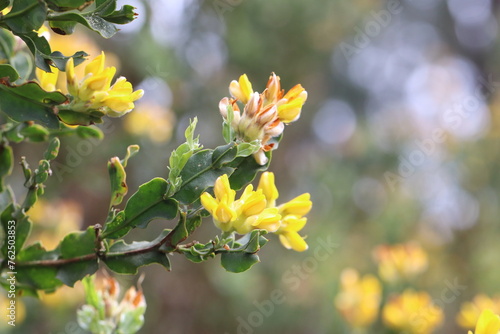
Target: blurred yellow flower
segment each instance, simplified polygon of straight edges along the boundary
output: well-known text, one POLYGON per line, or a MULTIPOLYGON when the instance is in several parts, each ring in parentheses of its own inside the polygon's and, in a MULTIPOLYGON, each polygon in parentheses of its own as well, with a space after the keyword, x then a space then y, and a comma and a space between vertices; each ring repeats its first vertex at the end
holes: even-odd
POLYGON ((432 333, 443 321, 444 317, 442 309, 433 304, 430 296, 425 292, 416 292, 410 289, 406 289, 401 295, 392 296, 384 306, 382 313, 383 320, 386 325, 393 329, 403 331, 410 334, 425 334, 432 333))
POLYGON ((417 243, 409 242, 410 243, 391 245, 379 245, 374 251, 374 255, 375 259, 378 264, 379 276, 385 281, 390 282, 394 282, 405 279, 408 280, 425 271, 428 266, 428 261, 426 252, 417 243))
POLYGON ((0 324, 0 330, 4 330, 8 328, 12 328, 12 326, 8 324, 8 322, 14 320, 14 323, 17 325, 21 324, 26 318, 26 308, 23 301, 20 297, 16 296, 15 298, 8 298, 7 292, 2 292, 0 295, 0 308, 2 311, 0 314, 1 319, 0 324))
POLYGON ((476 324, 482 312, 483 311, 488 309, 492 311, 497 314, 500 314, 500 296, 495 296, 493 299, 483 294, 479 294, 474 297, 473 302, 466 302, 462 304, 459 312, 456 318, 458 324, 463 328, 468 329, 472 329, 476 324))
POLYGON ((38 79, 41 87, 46 91, 54 91, 59 90, 57 87, 57 83, 59 76, 59 70, 56 68, 52 68, 52 72, 46 72, 42 70, 37 67, 36 70, 36 76, 38 79))
POLYGON ((159 143, 166 142, 171 138, 175 122, 175 114, 169 109, 156 104, 145 102, 137 105, 133 113, 124 118, 124 127, 126 131, 134 135, 147 135, 153 143, 154 142, 159 143))
POLYGON ((29 212, 29 216, 34 223, 32 232, 28 240, 28 244, 38 241, 48 250, 55 249, 62 238, 69 233, 80 230, 83 219, 83 208, 76 202, 66 200, 62 200, 50 202, 43 199, 39 199, 29 212))
POLYGON ((367 328, 375 321, 378 315, 381 298, 382 289, 380 283, 376 277, 368 274, 360 278, 358 272, 353 269, 349 268, 343 270, 340 277, 340 291, 334 301, 335 306, 347 323, 354 328, 359 329, 367 328))
POLYGON ((83 287, 80 282, 77 282, 74 287, 69 287, 64 285, 60 287, 55 291, 50 293, 42 291, 39 292, 39 297, 42 303, 48 307, 52 309, 62 309, 66 308, 70 306, 75 306, 80 303, 84 300, 84 294, 83 287))
POLYGON ((481 313, 476 325, 474 333, 471 331, 467 332, 470 334, 497 334, 500 332, 500 316, 497 315, 490 310, 485 310, 481 312, 481 313))
POLYGON ((232 98, 225 97, 220 101, 219 106, 221 115, 228 120, 228 112, 232 112, 232 121, 231 126, 235 133, 236 139, 248 142, 259 140, 261 145, 260 149, 254 155, 257 162, 262 165, 266 164, 268 160, 264 153, 273 149, 275 143, 269 143, 271 138, 279 136, 284 131, 284 123, 289 123, 297 120, 300 116, 301 109, 307 98, 307 93, 301 85, 294 86, 290 91, 285 94, 280 85, 280 78, 272 73, 268 81, 266 88, 262 93, 254 92, 246 74, 241 75, 238 81, 234 80, 230 83, 229 90, 232 98), (241 101, 244 105, 243 114, 240 111, 236 101, 241 101))
POLYGON ((71 110, 86 112, 90 109, 95 109, 101 111, 107 115, 113 117, 118 117, 130 111, 134 108, 134 102, 142 97, 144 92, 143 90, 133 91, 132 85, 123 77, 119 77, 112 86, 111 82, 116 72, 115 66, 105 67, 105 55, 103 51, 99 56, 95 58, 85 66, 85 77, 79 81, 75 73, 74 61, 71 57, 66 64, 66 71, 67 87, 68 91, 74 98, 71 102, 71 110))

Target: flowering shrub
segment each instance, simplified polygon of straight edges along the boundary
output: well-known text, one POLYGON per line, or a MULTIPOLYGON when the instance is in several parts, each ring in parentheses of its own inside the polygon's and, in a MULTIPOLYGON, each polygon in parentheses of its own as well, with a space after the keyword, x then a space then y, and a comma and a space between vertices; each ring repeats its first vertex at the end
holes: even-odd
POLYGON ((275 233, 286 248, 304 252, 308 247, 303 236, 299 235, 306 223, 305 215, 311 210, 312 204, 308 193, 277 206, 278 193, 273 174, 266 172, 277 144, 281 140, 285 124, 297 121, 308 94, 299 84, 284 94, 278 76, 272 73, 266 88, 262 93, 254 92, 245 74, 229 84, 230 97, 222 99, 219 106, 224 122, 222 131, 225 144, 213 149, 203 148, 195 134, 197 119, 191 121, 185 132, 185 142, 170 154, 168 174, 156 177, 140 186, 129 198, 125 205, 121 205, 128 190, 126 170, 128 160, 138 153, 140 146, 130 145, 124 158, 112 157, 108 163, 110 183, 109 209, 106 219, 82 231, 65 234, 52 250, 38 242, 25 246, 32 227, 39 223, 30 216, 30 210, 44 193, 45 183, 52 173, 51 166, 59 151, 61 134, 77 136, 81 138, 103 138, 103 132, 91 125, 104 122, 106 117, 120 117, 133 111, 136 102, 147 92, 136 90, 125 77, 114 78, 117 71, 115 66, 107 66, 104 52, 85 64, 87 53, 82 50, 68 56, 52 49, 43 32, 48 25, 53 32, 64 35, 73 34, 76 25, 80 24, 106 38, 112 37, 118 31, 115 25, 131 22, 136 15, 132 6, 117 7, 116 0, 28 0, 22 1, 0 1, 0 45, 0 110, 7 120, 0 127, 0 213, 3 230, 1 280, 8 286, 9 275, 16 274, 12 289, 17 296, 55 290, 62 285, 72 286, 83 279, 87 303, 77 312, 80 326, 94 333, 134 333, 142 327, 146 305, 141 289, 130 288, 120 300, 118 283, 112 278, 105 278, 103 287, 97 289, 92 276, 103 263, 114 273, 135 275, 139 267, 156 263, 170 270, 170 255, 181 254, 197 264, 220 254, 222 266, 228 271, 236 273, 246 271, 259 261, 258 252, 268 241, 266 234, 275 233), (12 143, 33 142, 46 143, 43 157, 36 168, 31 168, 24 157, 20 162, 27 191, 25 198, 18 202, 8 182, 15 163, 12 143), (134 228, 145 228, 154 219, 164 219, 172 222, 152 241, 125 242, 123 238, 134 228), (208 242, 186 241, 210 214, 221 232, 208 242), (16 54, 27 50, 32 53, 22 64, 13 60, 16 54), (263 171, 256 189, 250 183, 263 171), (36 79, 25 68, 36 68, 36 79), (84 66, 83 75, 77 75, 77 66, 84 66), (24 49, 15 47, 18 43, 25 44, 24 49), (244 188, 240 196, 235 193, 244 188))

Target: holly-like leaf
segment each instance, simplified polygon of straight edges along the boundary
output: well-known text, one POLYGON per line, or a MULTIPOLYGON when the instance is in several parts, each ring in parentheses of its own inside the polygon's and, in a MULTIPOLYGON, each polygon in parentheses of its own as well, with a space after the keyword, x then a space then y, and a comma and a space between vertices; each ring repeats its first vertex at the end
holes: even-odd
POLYGON ((60 280, 56 278, 58 269, 54 266, 36 266, 26 265, 28 262, 48 260, 56 260, 59 255, 58 249, 51 251, 46 251, 39 242, 22 250, 18 255, 15 268, 17 273, 16 278, 20 286, 24 286, 38 290, 53 290, 62 284, 60 280))
POLYGON ((105 20, 112 23, 119 24, 124 24, 128 23, 132 21, 136 18, 137 14, 138 13, 134 13, 135 7, 129 5, 125 5, 119 10, 115 11, 108 15, 104 17, 105 20))
POLYGON ((124 235, 122 229, 126 229, 127 233, 132 228, 138 227, 143 228, 147 227, 150 221, 157 218, 172 219, 176 217, 178 209, 178 205, 177 201, 171 198, 164 198, 168 185, 167 181, 161 178, 155 178, 150 181, 140 186, 137 192, 130 197, 124 209, 124 219, 118 224, 112 224, 106 225, 102 237, 114 239, 124 235))
POLYGON ((47 14, 47 9, 44 1, 25 0, 15 0, 13 4, 11 11, 4 17, 4 21, 11 30, 20 33, 26 33, 35 31, 39 29, 45 21, 47 14))
POLYGON ((234 245, 232 250, 237 251, 243 251, 249 253, 255 253, 259 251, 262 246, 266 244, 268 240, 263 236, 268 232, 264 230, 254 230, 237 240, 234 245))
POLYGON ((268 162, 264 165, 260 165, 256 162, 254 157, 250 156, 242 158, 238 158, 234 161, 237 162, 236 169, 229 178, 230 183, 232 189, 237 190, 241 189, 252 181, 256 176, 260 172, 267 170, 271 160, 271 151, 265 153, 268 158, 268 162))
POLYGON ((12 119, 19 122, 32 121, 36 121, 49 128, 59 128, 59 122, 57 117, 52 109, 53 106, 66 102, 66 96, 58 92, 45 92, 36 82, 29 82, 20 86, 11 85, 4 80, 0 80, 0 110, 12 119))
POLYGON ((4 178, 11 174, 13 167, 13 151, 11 147, 11 146, 6 143, 2 143, 1 145, 0 143, 0 191, 1 193, 4 189, 4 178))
POLYGON ((71 263, 62 265, 59 269, 56 276, 60 281, 69 286, 73 286, 75 282, 81 279, 88 274, 92 274, 97 271, 98 267, 97 257, 85 258, 85 256, 90 256, 95 254, 96 242, 96 234, 93 227, 89 227, 86 231, 72 233, 66 236, 62 241, 59 247, 61 252, 61 258, 64 259, 81 258, 81 260, 71 263))
POLYGON ((59 51, 52 52, 49 44, 45 37, 39 36, 36 32, 21 33, 16 33, 16 35, 22 39, 26 44, 34 56, 36 66, 47 72, 51 72, 50 65, 55 65, 60 71, 65 71, 66 64, 69 58, 73 58, 75 66, 83 62, 88 54, 82 51, 77 52, 71 56, 63 56, 59 51))
POLYGON ((182 184, 179 190, 174 196, 179 202, 186 204, 190 204, 198 200, 201 194, 207 189, 213 186, 217 178, 224 174, 232 175, 234 168, 229 166, 234 159, 238 150, 234 144, 228 144, 217 148, 214 150, 203 150, 198 152, 189 158, 180 175, 182 179, 182 184))
POLYGON ((1 224, 3 228, 3 244, 1 248, 1 252, 4 258, 10 258, 9 251, 19 252, 22 248, 31 230, 31 222, 28 217, 23 215, 15 216, 18 208, 14 203, 11 203, 0 215, 1 224))
POLYGON ((166 251, 171 251, 175 249, 176 245, 185 240, 188 236, 194 232, 196 228, 200 226, 202 221, 201 217, 199 215, 191 216, 181 213, 179 221, 175 228, 169 233, 167 241, 169 242, 165 243, 171 246, 164 247, 166 251))
POLYGON ((168 270, 170 270, 170 262, 167 256, 164 252, 160 251, 158 243, 171 231, 169 230, 164 230, 156 239, 150 242, 145 241, 128 244, 121 240, 112 245, 106 255, 105 262, 110 269, 121 274, 136 274, 139 267, 154 263, 158 263, 165 267, 168 270))
POLYGON ((77 22, 81 24, 89 29, 94 31, 98 33, 105 38, 109 38, 116 34, 118 30, 114 24, 107 21, 102 17, 100 16, 98 12, 92 11, 93 12, 81 13, 71 12, 67 12, 60 14, 56 14, 50 15, 49 20, 52 22, 77 22))
POLYGON ((240 251, 238 252, 225 252, 221 254, 221 263, 224 268, 228 271, 234 273, 240 273, 245 271, 251 268, 256 263, 260 262, 258 255, 244 252, 240 251))

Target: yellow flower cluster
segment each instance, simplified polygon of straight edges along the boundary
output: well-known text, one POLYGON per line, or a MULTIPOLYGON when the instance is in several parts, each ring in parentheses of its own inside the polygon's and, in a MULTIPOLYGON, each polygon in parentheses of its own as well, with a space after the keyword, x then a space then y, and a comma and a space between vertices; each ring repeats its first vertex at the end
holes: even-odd
POLYGON ((303 194, 276 208, 275 203, 279 195, 274 182, 274 174, 270 172, 264 172, 255 191, 251 184, 246 187, 239 199, 236 199, 236 192, 230 187, 228 175, 224 174, 217 179, 214 186, 214 198, 209 192, 204 192, 201 196, 201 202, 205 209, 212 215, 215 225, 224 232, 235 232, 239 234, 246 234, 255 229, 261 229, 278 234, 282 243, 287 248, 302 252, 308 248, 307 244, 298 233, 306 224, 307 218, 303 217, 311 210, 312 204, 309 193, 303 194))
POLYGON ((430 296, 425 292, 417 292, 409 289, 404 291, 401 295, 393 296, 385 305, 382 312, 383 321, 388 327, 411 334, 429 334, 443 322, 444 316, 442 309, 435 305, 432 301, 430 296))
POLYGON ((469 331, 468 334, 498 334, 500 331, 500 317, 492 311, 488 309, 482 311, 479 317, 475 328, 475 332, 469 331))
POLYGON ((410 242, 405 244, 387 245, 379 245, 374 251, 374 257, 379 266, 379 277, 385 281, 393 283, 402 280, 408 280, 425 271, 428 265, 427 253, 416 243, 410 242))
POLYGON ((263 165, 267 162, 267 158, 264 152, 270 151, 274 145, 268 141, 273 137, 279 136, 284 131, 284 124, 292 122, 298 119, 303 105, 307 99, 307 92, 299 83, 285 94, 281 87, 279 75, 278 77, 272 72, 265 89, 262 93, 254 92, 251 83, 246 74, 243 74, 238 81, 234 80, 230 83, 229 90, 233 98, 224 97, 219 104, 219 108, 222 115, 226 120, 228 117, 228 111, 233 113, 231 126, 235 132, 237 139, 248 142, 259 140, 261 144, 259 151, 254 155, 258 163, 263 165), (241 101, 244 105, 242 114, 236 101, 241 101))
POLYGON ((466 302, 462 304, 459 312, 456 319, 458 324, 463 328, 470 329, 474 328, 479 319, 481 314, 486 310, 490 310, 496 314, 500 314, 500 296, 498 296, 491 298, 483 294, 479 294, 474 297, 473 302, 466 302))
POLYGON ((375 276, 368 274, 360 278, 358 272, 350 267, 342 271, 340 279, 341 285, 341 290, 335 299, 334 304, 342 316, 353 328, 360 329, 366 328, 370 325, 377 319, 381 298, 382 291, 381 284, 375 276))
MULTIPOLYGON (((91 110, 97 110, 111 117, 119 117, 130 111, 134 108, 134 102, 143 96, 144 90, 138 90, 134 91, 131 83, 127 81, 125 77, 119 77, 112 86, 111 83, 116 73, 116 67, 105 67, 105 54, 103 52, 86 65, 83 79, 79 80, 76 75, 73 58, 69 59, 66 65, 66 78, 67 90, 73 98, 70 103, 71 109, 75 111, 84 112, 91 110)), ((59 73, 58 69, 53 69, 53 73, 48 73, 37 69, 37 76, 42 88, 48 91, 55 91, 59 73)))

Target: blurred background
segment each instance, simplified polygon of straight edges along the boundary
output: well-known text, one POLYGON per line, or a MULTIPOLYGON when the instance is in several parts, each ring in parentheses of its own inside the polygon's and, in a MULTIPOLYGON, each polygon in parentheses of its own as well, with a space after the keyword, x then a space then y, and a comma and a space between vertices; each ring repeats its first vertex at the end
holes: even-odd
MULTIPOLYGON (((166 177, 169 152, 181 143, 189 118, 197 116, 201 144, 208 148, 223 144, 218 101, 228 95, 228 83, 246 72, 257 92, 263 90, 271 71, 279 75, 285 91, 300 82, 310 94, 299 121, 288 125, 269 169, 275 173, 281 203, 308 191, 314 204, 302 234, 306 234, 309 250, 301 254, 284 249, 274 235, 260 253, 261 262, 243 274, 226 273, 217 259, 196 265, 178 255, 172 257, 172 273, 154 265, 140 269, 146 275, 143 286, 147 302, 146 321, 141 333, 187 334, 192 333, 400 333, 403 327, 391 327, 384 312, 378 312, 408 288, 425 292, 440 311, 439 321, 427 320, 429 306, 423 306, 402 316, 414 323, 433 323, 427 328, 409 333, 467 333, 456 321, 465 304, 481 294, 491 299, 500 293, 499 244, 500 146, 500 76, 498 22, 499 2, 490 0, 320 0, 312 2, 297 0, 127 0, 120 3, 136 6, 139 17, 108 41, 81 29, 75 37, 51 36, 52 48, 66 54, 83 49, 95 57, 104 49, 111 65, 146 93, 132 113, 120 119, 108 119, 102 129, 106 137, 103 142, 65 138, 43 201, 31 213, 36 226, 31 240, 41 239, 48 248, 62 235, 104 221, 107 211, 109 191, 106 163, 111 156, 124 156, 127 145, 140 144, 140 154, 129 161, 127 182, 131 191, 155 176, 166 177), (379 245, 409 244, 420 246, 424 264, 395 283, 383 278, 379 245), (346 267, 381 281, 373 313, 365 323, 355 324, 356 312, 364 312, 361 290, 342 287, 340 279, 346 267)), ((74 289, 65 289, 38 299, 24 298, 24 319, 11 333, 84 333, 76 326, 76 310, 84 302, 80 284, 74 289)), ((150 240, 172 223, 160 221, 149 224, 150 229, 131 232, 130 239, 150 240)), ((194 239, 206 242, 218 232, 209 219, 195 234, 194 239)), ((16 146, 17 152, 36 165, 39 144, 16 146)), ((135 284, 137 277, 117 277, 124 286, 135 284)), ((408 252, 403 252, 403 263, 412 263, 408 252)), ((489 301, 500 310, 500 302, 489 301)), ((350 283, 356 282, 356 275, 350 276, 350 283)))

